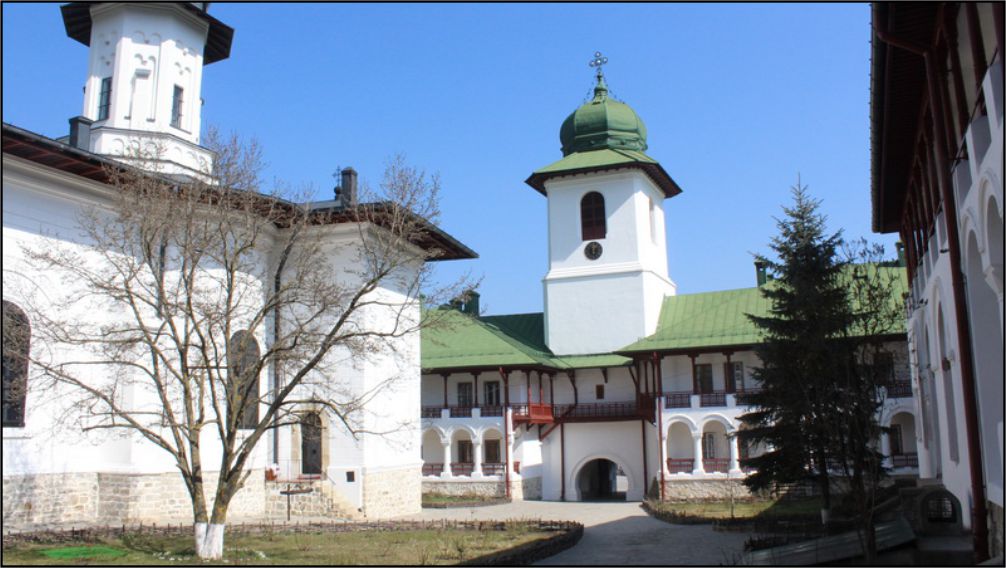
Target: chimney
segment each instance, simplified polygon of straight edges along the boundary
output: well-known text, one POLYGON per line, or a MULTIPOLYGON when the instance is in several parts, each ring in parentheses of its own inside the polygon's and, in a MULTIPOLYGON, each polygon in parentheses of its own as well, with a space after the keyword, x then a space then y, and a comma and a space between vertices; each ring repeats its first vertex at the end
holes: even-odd
POLYGON ((341 181, 340 185, 336 187, 335 192, 336 199, 342 207, 354 207, 357 203, 357 173, 352 167, 348 167, 341 170, 341 181))
POLYGON ((767 265, 765 261, 761 260, 755 260, 754 264, 756 269, 756 276, 757 286, 763 286, 767 281, 767 265))
POLYGON ((480 294, 474 290, 468 290, 463 294, 464 302, 462 312, 475 317, 479 316, 480 304, 480 294))
POLYGON ((70 129, 69 139, 68 144, 74 147, 86 151, 90 151, 90 132, 93 121, 82 116, 79 116, 69 119, 70 129))
POLYGON ((898 266, 901 267, 906 267, 907 265, 905 253, 905 245, 901 241, 897 241, 895 247, 896 245, 898 266))

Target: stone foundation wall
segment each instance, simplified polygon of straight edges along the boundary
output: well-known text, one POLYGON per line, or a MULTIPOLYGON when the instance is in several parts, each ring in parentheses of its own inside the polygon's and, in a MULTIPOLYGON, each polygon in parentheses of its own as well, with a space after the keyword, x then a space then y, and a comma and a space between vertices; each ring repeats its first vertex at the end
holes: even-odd
POLYGON ((471 495, 481 497, 505 497, 506 489, 504 481, 495 481, 459 480, 455 481, 422 479, 422 490, 423 494, 431 493, 456 496, 471 495))
POLYGON ((705 499, 714 500, 729 499, 732 492, 734 499, 751 499, 756 497, 743 484, 742 480, 714 479, 705 480, 665 480, 665 494, 664 499, 668 501, 681 501, 705 499))
MULTIPOLYGON (((5 525, 20 526, 39 524, 79 523, 116 524, 171 522, 191 522, 193 518, 190 498, 180 473, 142 474, 100 473, 86 473, 7 476, 3 478, 3 519, 5 525)), ((237 492, 230 504, 228 518, 261 518, 265 510, 264 471, 253 470, 243 488, 237 492)), ((216 472, 205 475, 204 491, 211 506, 217 478, 216 472)))
POLYGON ((990 557, 1002 557, 1004 553, 1004 508, 990 501, 987 502, 989 522, 988 523, 990 557))
POLYGON ((288 511, 288 496, 281 492, 291 490, 310 491, 305 493, 293 494, 289 495, 289 511, 291 521, 301 518, 320 519, 344 519, 358 517, 357 512, 341 498, 327 480, 310 480, 293 482, 281 481, 265 482, 265 516, 271 520, 286 521, 288 511))
POLYGON ((524 501, 525 500, 542 500, 542 477, 534 477, 532 478, 521 478, 521 488, 524 501))
POLYGON ((363 514, 369 519, 377 519, 416 513, 421 511, 422 478, 421 467, 417 465, 394 470, 374 471, 366 471, 363 475, 363 514))

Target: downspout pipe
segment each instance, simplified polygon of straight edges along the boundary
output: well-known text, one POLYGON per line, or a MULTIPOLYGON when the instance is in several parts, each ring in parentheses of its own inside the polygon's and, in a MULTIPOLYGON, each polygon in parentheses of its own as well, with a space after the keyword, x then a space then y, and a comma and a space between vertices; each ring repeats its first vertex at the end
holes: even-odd
POLYGON ((664 405, 664 396, 662 378, 662 370, 660 358, 657 352, 653 352, 653 357, 657 378, 657 395, 655 398, 655 409, 657 420, 657 435, 658 449, 657 453, 658 463, 657 465, 660 473, 660 498, 662 502, 665 500, 665 465, 666 461, 665 454, 665 444, 663 422, 662 418, 664 405))
POLYGON ((505 494, 508 501, 512 499, 511 482, 510 467, 511 469, 510 452, 510 436, 512 416, 509 400, 509 390, 508 375, 504 368, 500 366, 499 371, 504 384, 505 407, 504 405, 504 423, 505 431, 504 440, 505 458, 504 462, 505 480, 505 494))
MULTIPOLYGON (((953 297, 961 374, 971 486, 973 498, 972 517, 973 541, 976 561, 981 562, 988 559, 988 535, 986 497, 981 459, 980 433, 977 412, 976 389, 970 331, 963 278, 955 199, 949 178, 949 166, 943 136, 933 135, 938 162, 938 179, 947 227, 953 297)), ((892 36, 880 29, 875 16, 872 24, 877 38, 887 44, 911 52, 924 58, 934 134, 939 132, 943 123, 943 110, 938 90, 939 72, 935 50, 931 47, 924 46, 892 36)))

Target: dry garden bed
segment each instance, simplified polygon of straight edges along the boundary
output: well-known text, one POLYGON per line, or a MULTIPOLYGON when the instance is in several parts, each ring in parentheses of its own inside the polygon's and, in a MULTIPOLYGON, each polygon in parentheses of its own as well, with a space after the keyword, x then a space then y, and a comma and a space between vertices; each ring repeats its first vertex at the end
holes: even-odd
MULTIPOLYGON (((228 527, 223 564, 292 565, 432 565, 456 564, 501 565, 525 564, 556 553, 576 543, 583 533, 579 523, 537 521, 473 522, 403 522, 289 525, 236 525, 228 527)), ((201 563, 194 553, 191 527, 138 527, 122 529, 96 529, 4 535, 2 564, 7 565, 81 565, 87 564, 144 565, 188 565, 201 563)))

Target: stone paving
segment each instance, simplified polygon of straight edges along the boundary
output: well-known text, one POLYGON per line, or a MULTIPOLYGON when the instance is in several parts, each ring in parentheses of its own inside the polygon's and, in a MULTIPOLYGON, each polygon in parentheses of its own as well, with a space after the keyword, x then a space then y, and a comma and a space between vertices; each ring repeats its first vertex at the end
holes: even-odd
POLYGON ((541 565, 734 565, 739 562, 745 540, 751 535, 744 533, 714 531, 711 525, 678 525, 666 523, 650 517, 637 502, 591 502, 585 503, 534 501, 518 501, 506 504, 471 508, 443 509, 426 509, 421 513, 403 518, 418 520, 450 519, 455 520, 491 520, 524 519, 570 520, 581 522, 585 527, 584 536, 576 546, 537 563, 541 565))

